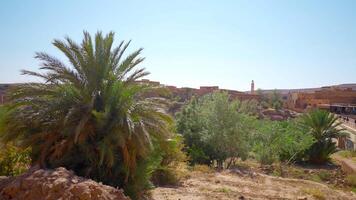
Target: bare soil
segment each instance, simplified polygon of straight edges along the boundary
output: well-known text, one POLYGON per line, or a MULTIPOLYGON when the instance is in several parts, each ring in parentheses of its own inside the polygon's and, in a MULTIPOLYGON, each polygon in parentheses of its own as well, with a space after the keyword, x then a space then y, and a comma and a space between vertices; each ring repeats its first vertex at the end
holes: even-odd
POLYGON ((151 192, 152 199, 157 200, 202 200, 217 199, 221 200, 250 199, 256 200, 263 199, 316 199, 318 200, 323 199, 356 200, 356 193, 334 189, 324 184, 312 181, 299 179, 283 178, 253 172, 243 173, 239 170, 228 170, 230 171, 214 172, 210 173, 206 172, 200 172, 196 171, 192 172, 190 178, 184 181, 180 187, 158 187, 151 192))

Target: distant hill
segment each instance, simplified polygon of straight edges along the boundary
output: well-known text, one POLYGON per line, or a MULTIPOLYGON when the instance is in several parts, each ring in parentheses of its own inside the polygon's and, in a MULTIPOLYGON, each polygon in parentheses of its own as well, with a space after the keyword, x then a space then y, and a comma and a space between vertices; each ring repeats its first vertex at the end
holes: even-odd
MULTIPOLYGON (((310 88, 292 89, 276 89, 278 92, 282 94, 286 94, 296 92, 303 92, 312 93, 316 91, 321 90, 324 88, 335 87, 344 89, 349 88, 350 88, 355 91, 356 91, 356 83, 352 83, 348 84, 343 84, 337 85, 327 86, 316 88, 310 88)), ((260 90, 264 93, 269 93, 274 91, 275 89, 262 89, 260 90)))

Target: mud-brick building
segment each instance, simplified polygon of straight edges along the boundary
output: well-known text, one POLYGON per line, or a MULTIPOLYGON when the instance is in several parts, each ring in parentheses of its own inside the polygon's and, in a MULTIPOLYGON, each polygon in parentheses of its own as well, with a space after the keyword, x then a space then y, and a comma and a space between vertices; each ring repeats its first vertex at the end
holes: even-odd
POLYGON ((349 88, 327 87, 323 87, 322 89, 314 92, 297 92, 288 94, 287 102, 286 104, 288 108, 294 110, 299 111, 303 111, 309 108, 316 108, 327 109, 334 112, 338 110, 341 111, 345 111, 356 112, 356 110, 353 110, 353 105, 356 105, 356 91, 349 88))
MULTIPOLYGON (((249 93, 237 91, 235 90, 221 89, 217 86, 201 86, 198 88, 191 88, 185 87, 179 88, 175 86, 164 85, 160 84, 160 82, 151 81, 147 79, 143 79, 138 82, 142 83, 146 83, 156 85, 160 85, 168 89, 171 94, 174 98, 178 98, 179 101, 185 101, 189 99, 194 96, 199 97, 203 96, 207 94, 219 91, 220 92, 225 92, 229 94, 232 99, 241 100, 241 101, 248 100, 253 100, 251 99, 259 100, 261 95, 255 94, 254 90, 254 86, 251 87, 251 92, 249 93)), ((250 84, 254 84, 253 82, 250 84)))

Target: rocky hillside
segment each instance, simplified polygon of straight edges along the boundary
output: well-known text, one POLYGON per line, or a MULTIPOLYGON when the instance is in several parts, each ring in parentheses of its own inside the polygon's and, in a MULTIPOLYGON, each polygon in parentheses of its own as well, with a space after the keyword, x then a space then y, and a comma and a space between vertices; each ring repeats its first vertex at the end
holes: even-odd
POLYGON ((33 168, 26 173, 20 176, 7 178, 8 177, 1 177, 0 182, 0 200, 6 200, 13 199, 18 200, 22 199, 31 200, 55 200, 59 199, 74 200, 129 200, 129 198, 124 195, 122 190, 116 189, 112 187, 101 184, 89 179, 82 178, 74 175, 73 172, 69 171, 64 168, 59 168, 52 170, 35 169, 33 168))

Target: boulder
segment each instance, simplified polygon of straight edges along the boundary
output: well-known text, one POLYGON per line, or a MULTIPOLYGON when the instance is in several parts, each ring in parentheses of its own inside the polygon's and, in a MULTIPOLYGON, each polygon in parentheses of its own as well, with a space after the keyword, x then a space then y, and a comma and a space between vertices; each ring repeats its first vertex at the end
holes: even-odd
POLYGON ((122 190, 121 190, 95 182, 95 181, 77 176, 71 171, 69 171, 62 167, 51 170, 47 170, 36 168, 31 168, 28 172, 16 177, 0 178, 0 200, 19 200, 23 199, 30 200, 104 200, 129 200, 129 198, 124 195, 122 190))

